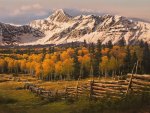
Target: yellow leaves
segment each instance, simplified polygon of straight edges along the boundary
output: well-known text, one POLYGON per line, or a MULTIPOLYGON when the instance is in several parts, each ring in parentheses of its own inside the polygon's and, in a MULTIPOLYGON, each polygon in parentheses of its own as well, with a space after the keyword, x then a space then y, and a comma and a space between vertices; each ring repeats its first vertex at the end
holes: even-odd
POLYGON ((82 63, 83 59, 83 57, 82 56, 78 56, 78 62, 81 63, 82 63))
POLYGON ((43 57, 43 54, 37 54, 39 55, 33 54, 30 56, 29 57, 29 61, 32 61, 41 62, 43 57))
POLYGON ((103 55, 105 56, 106 54, 107 56, 110 50, 109 48, 104 48, 104 50, 103 48, 101 52, 102 54, 103 55))
POLYGON ((20 63, 20 67, 21 71, 27 70, 26 69, 26 65, 27 61, 25 60, 21 60, 20 63))
POLYGON ((14 60, 12 59, 13 60, 9 60, 8 63, 8 67, 11 71, 13 69, 14 65, 14 60))
POLYGON ((46 54, 45 57, 45 59, 50 59, 51 57, 51 55, 50 54, 46 54))
POLYGON ((101 62, 100 66, 102 69, 106 69, 108 65, 108 61, 109 61, 107 56, 103 56, 102 58, 102 62, 101 62))
POLYGON ((61 55, 60 57, 62 61, 66 61, 65 60, 70 58, 70 56, 65 50, 61 55))
POLYGON ((28 57, 28 54, 24 54, 21 56, 25 59, 29 58, 28 57))
POLYGON ((118 61, 113 57, 111 57, 109 62, 109 66, 110 70, 117 70, 118 68, 118 61))
POLYGON ((82 50, 78 50, 78 55, 82 56, 83 53, 82 50))
POLYGON ((111 49, 110 55, 114 57, 119 60, 120 59, 124 59, 126 55, 126 53, 125 49, 122 48, 118 46, 113 46, 112 51, 111 49))
POLYGON ((103 70, 108 70, 108 66, 109 60, 107 56, 103 56, 102 58, 102 62, 100 64, 100 68, 103 72, 103 70))
POLYGON ((35 74, 38 78, 39 77, 41 73, 42 67, 41 63, 35 63, 35 74))
POLYGON ((1 72, 3 72, 5 67, 6 67, 6 61, 4 59, 0 59, 0 68, 1 72))
POLYGON ((4 59, 0 59, 0 68, 4 67, 6 63, 4 59))
MULTIPOLYGON (((33 51, 30 55, 26 54, 20 55, 22 54, 14 54, 2 56, 2 58, 5 57, 4 59, 0 59, 0 68, 2 68, 5 64, 7 69, 3 71, 11 70, 11 72, 15 72, 16 68, 20 66, 21 72, 27 72, 31 74, 31 75, 35 75, 39 77, 43 78, 42 75, 44 75, 46 79, 49 79, 49 77, 57 79, 58 75, 64 78, 69 75, 70 77, 75 69, 76 70, 80 72, 75 73, 75 77, 79 74, 83 74, 88 75, 90 70, 92 66, 90 65, 92 64, 94 68, 96 67, 97 68, 93 70, 98 72, 97 66, 98 67, 97 61, 99 64, 99 58, 101 62, 99 65, 101 71, 106 72, 106 71, 110 73, 113 71, 123 70, 125 68, 121 68, 126 64, 125 59, 126 55, 129 51, 124 47, 114 46, 113 47, 112 49, 106 48, 104 47, 102 50, 97 48, 92 48, 91 51, 92 51, 90 55, 88 48, 83 47, 79 47, 74 49, 70 48, 67 49, 58 47, 53 53, 49 54, 45 54, 45 56, 42 54, 32 54, 34 53, 33 51), (78 53, 76 53, 76 50, 78 50, 78 53), (99 53, 101 52, 102 54, 99 53), (77 60, 78 57, 78 62, 77 60)), ((139 61, 142 61, 143 56, 143 51, 140 47, 136 46, 138 47, 130 47, 131 59, 132 59, 135 52, 136 52, 139 61)), ((37 49, 37 53, 39 50, 41 51, 42 49, 37 49)))
POLYGON ((54 61, 50 59, 47 59, 43 61, 42 65, 43 71, 45 76, 49 75, 54 72, 54 65, 55 67, 54 61))
POLYGON ((13 64, 14 62, 14 67, 17 68, 19 67, 19 62, 17 60, 14 60, 13 64))
POLYGON ((52 59, 55 63, 57 60, 57 54, 56 53, 51 56, 51 61, 52 59))
POLYGON ((83 55, 89 54, 89 52, 87 48, 84 47, 80 50, 78 50, 78 55, 82 56, 83 55))
POLYGON ((16 54, 15 57, 18 57, 16 58, 21 59, 22 57, 22 55, 18 54, 16 54))
POLYGON ((30 69, 34 69, 36 62, 34 61, 30 63, 30 69))
POLYGON ((30 70, 30 67, 31 63, 29 62, 27 62, 26 65, 27 70, 30 70))
POLYGON ((65 60, 64 59, 62 66, 63 64, 63 70, 64 74, 69 75, 71 75, 74 69, 73 64, 74 66, 74 62, 72 58, 70 58, 65 60))
POLYGON ((89 55, 87 55, 89 54, 85 55, 82 57, 83 56, 78 56, 78 60, 82 67, 85 67, 86 70, 89 70, 91 65, 91 59, 89 55))
POLYGON ((44 55, 42 54, 38 54, 37 56, 36 54, 34 61, 39 62, 41 62, 44 55))
POLYGON ((71 56, 74 54, 74 49, 70 48, 68 48, 67 51, 68 55, 71 56))
POLYGON ((55 65, 55 71, 56 75, 60 75, 62 73, 63 65, 61 61, 58 61, 55 65))
POLYGON ((78 61, 82 64, 86 64, 84 65, 89 64, 90 60, 90 56, 88 55, 84 55, 83 57, 81 56, 78 57, 78 61))

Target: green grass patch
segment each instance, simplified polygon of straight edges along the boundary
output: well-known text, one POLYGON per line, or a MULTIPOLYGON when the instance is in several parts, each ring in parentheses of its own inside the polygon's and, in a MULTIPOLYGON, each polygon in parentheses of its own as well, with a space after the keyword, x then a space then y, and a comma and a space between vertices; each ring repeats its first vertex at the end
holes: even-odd
POLYGON ((89 99, 84 97, 77 100, 70 98, 66 100, 62 101, 53 102, 49 102, 45 100, 43 100, 34 94, 29 91, 25 90, 16 90, 17 87, 22 87, 23 85, 22 83, 16 82, 2 82, 4 83, 0 83, 0 113, 147 113, 145 112, 149 113, 150 111, 150 96, 149 94, 145 94, 136 96, 128 96, 125 98, 118 100, 114 100, 106 98, 105 98, 98 100, 97 99, 93 101, 89 100, 89 99))

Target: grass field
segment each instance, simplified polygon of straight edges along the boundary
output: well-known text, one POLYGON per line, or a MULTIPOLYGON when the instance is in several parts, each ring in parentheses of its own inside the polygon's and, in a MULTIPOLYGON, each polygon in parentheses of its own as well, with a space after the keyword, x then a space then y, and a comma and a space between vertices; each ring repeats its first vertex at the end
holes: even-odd
MULTIPOLYGON (((80 100, 76 101, 69 99, 62 101, 53 102, 49 102, 45 100, 42 100, 37 96, 30 92, 26 90, 21 89, 21 90, 16 88, 21 87, 23 87, 24 84, 20 82, 10 81, 6 82, 1 82, 0 85, 0 113, 150 113, 150 97, 134 97, 131 99, 122 100, 116 101, 104 99, 99 101, 89 101, 89 100, 85 98, 81 98, 80 100)), ((43 82, 41 83, 44 87, 48 86, 51 90, 52 89, 57 87, 60 88, 65 86, 66 82, 62 83, 58 82, 43 82)), ((74 85, 78 82, 74 81, 72 84, 74 85)), ((71 86, 71 82, 71 81, 67 83, 71 86)))

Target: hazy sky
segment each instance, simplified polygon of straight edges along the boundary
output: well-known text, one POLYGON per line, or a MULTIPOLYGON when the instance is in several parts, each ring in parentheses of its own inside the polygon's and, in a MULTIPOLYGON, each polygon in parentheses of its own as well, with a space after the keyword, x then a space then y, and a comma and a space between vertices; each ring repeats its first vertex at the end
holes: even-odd
POLYGON ((75 14, 88 12, 91 13, 98 13, 102 14, 104 13, 115 14, 124 16, 128 17, 144 19, 145 20, 150 21, 150 0, 0 0, 0 22, 12 23, 19 24, 25 24, 29 22, 34 19, 42 18, 46 17, 51 14, 51 13, 53 10, 62 8, 66 10, 66 12, 73 15, 75 14))

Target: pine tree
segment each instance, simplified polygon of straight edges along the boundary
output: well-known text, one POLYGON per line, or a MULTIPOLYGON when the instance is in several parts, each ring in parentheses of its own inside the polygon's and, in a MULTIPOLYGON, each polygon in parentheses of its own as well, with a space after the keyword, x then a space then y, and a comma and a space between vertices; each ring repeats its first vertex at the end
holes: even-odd
POLYGON ((89 49, 90 54, 94 54, 95 50, 95 48, 94 43, 91 43, 89 49))
POLYGON ((55 52, 55 48, 54 45, 51 49, 51 53, 54 53, 55 52))
POLYGON ((43 48, 42 52, 45 56, 46 52, 46 48, 43 48))
POLYGON ((93 66, 94 64, 93 68, 95 69, 93 69, 94 75, 99 75, 100 74, 99 65, 100 64, 102 55, 101 54, 102 46, 100 40, 97 41, 97 42, 95 55, 93 56, 95 56, 95 60, 92 62, 94 62, 93 66))
POLYGON ((96 48, 99 50, 103 49, 102 48, 102 44, 100 40, 98 40, 97 43, 96 48))
POLYGON ((87 43, 86 40, 84 40, 83 45, 85 47, 87 47, 87 43))
POLYGON ((142 39, 139 43, 139 45, 142 49, 144 47, 144 43, 142 39))
POLYGON ((78 60, 78 55, 77 57, 78 53, 78 50, 76 48, 74 55, 73 54, 74 62, 74 78, 77 79, 79 78, 80 72, 80 64, 78 60))
POLYGON ((118 43, 118 45, 123 46, 127 45, 126 44, 125 39, 123 37, 118 43))
POLYGON ((111 39, 109 42, 108 40, 107 47, 110 49, 112 49, 113 45, 111 39))
MULTIPOLYGON (((131 59, 131 68, 133 68, 135 63, 136 63, 138 59, 137 56, 136 52, 134 51, 133 55, 131 59)), ((131 71, 130 70, 130 72, 131 72, 131 71)))
POLYGON ((51 53, 52 48, 50 46, 48 49, 48 53, 51 54, 52 52, 51 53))
POLYGON ((129 46, 127 46, 126 53, 125 61, 125 65, 124 68, 126 73, 129 73, 130 72, 132 67, 131 66, 131 55, 129 46))
MULTIPOLYGON (((94 69, 92 68, 96 68, 94 67, 95 65, 96 60, 95 57, 95 48, 94 43, 91 43, 89 48, 90 56, 90 72, 91 72, 91 69, 92 71, 92 74, 95 74, 96 73, 94 69)), ((91 75, 91 73, 90 74, 90 76, 92 76, 94 75, 91 75)))
POLYGON ((150 68, 149 70, 150 66, 150 50, 148 44, 149 43, 145 43, 144 45, 143 56, 143 60, 142 64, 144 68, 144 73, 150 73, 150 68))
POLYGON ((73 42, 71 42, 71 48, 75 48, 75 43, 73 42))
POLYGON ((27 53, 29 56, 31 54, 31 50, 32 49, 28 48, 27 53))

